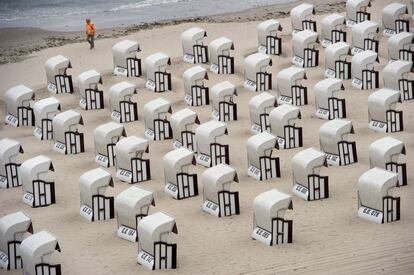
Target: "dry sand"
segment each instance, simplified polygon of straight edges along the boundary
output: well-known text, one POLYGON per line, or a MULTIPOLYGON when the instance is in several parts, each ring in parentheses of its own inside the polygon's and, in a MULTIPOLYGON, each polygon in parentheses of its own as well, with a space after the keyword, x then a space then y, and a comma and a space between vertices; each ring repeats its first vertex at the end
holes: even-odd
MULTIPOLYGON (((0 93, 13 86, 23 84, 36 89, 36 99, 48 97, 45 87, 44 61, 57 54, 62 54, 71 59, 73 66, 69 73, 75 76, 93 67, 104 75, 105 109, 97 111, 82 111, 78 106, 78 94, 57 96, 62 103, 62 110, 74 109, 82 113, 85 124, 85 153, 69 156, 60 155, 52 150, 52 141, 38 141, 32 136, 33 128, 16 128, 0 125, 0 136, 14 138, 21 142, 25 151, 23 160, 42 154, 51 157, 55 166, 56 204, 45 208, 32 209, 21 202, 22 188, 0 190, 0 216, 22 210, 32 218, 35 232, 45 229, 57 234, 62 252, 53 256, 62 264, 63 274, 154 274, 136 263, 137 245, 120 239, 116 236, 116 219, 89 223, 80 216, 78 179, 81 174, 97 167, 94 162, 93 131, 98 125, 111 120, 108 105, 108 87, 125 79, 139 85, 138 94, 132 98, 138 103, 139 121, 125 125, 128 135, 143 136, 144 131, 142 111, 145 103, 159 96, 170 100, 174 111, 185 108, 182 73, 193 65, 182 62, 180 35, 185 29, 197 25, 207 30, 209 42, 223 35, 234 40, 235 50, 236 75, 210 75, 209 86, 228 79, 237 85, 239 96, 235 99, 239 109, 239 120, 227 123, 230 134, 224 140, 230 144, 230 163, 237 169, 240 183, 233 183, 233 189, 240 192, 240 215, 219 219, 201 211, 202 195, 179 201, 170 198, 163 191, 162 156, 171 150, 172 141, 150 142, 150 155, 153 180, 136 185, 155 191, 156 207, 149 212, 164 211, 176 217, 179 234, 173 238, 178 242, 178 266, 177 270, 161 271, 176 274, 368 274, 414 274, 414 201, 413 168, 414 130, 414 100, 398 105, 404 112, 404 132, 389 134, 404 141, 407 148, 408 186, 396 189, 395 193, 401 196, 401 222, 379 225, 357 218, 357 205, 356 184, 360 175, 369 169, 368 146, 374 141, 386 135, 368 130, 367 97, 374 91, 359 91, 351 87, 350 80, 344 81, 346 90, 340 93, 346 98, 348 118, 353 122, 356 134, 351 136, 357 143, 359 162, 350 166, 322 168, 322 173, 329 176, 331 198, 310 203, 293 196, 294 209, 289 215, 294 221, 292 244, 269 247, 251 239, 253 199, 262 192, 274 188, 291 193, 292 185, 290 162, 293 155, 308 147, 319 148, 318 129, 325 121, 315 118, 313 85, 323 79, 324 53, 321 47, 320 67, 307 69, 309 93, 309 105, 301 107, 302 119, 297 124, 303 127, 304 148, 275 151, 281 160, 282 178, 261 182, 248 177, 245 143, 250 136, 248 102, 255 94, 243 88, 243 59, 257 50, 257 21, 228 23, 188 23, 141 31, 122 38, 98 40, 94 51, 89 51, 86 43, 71 44, 34 53, 21 63, 0 65, 0 93), (128 79, 112 76, 112 45, 125 38, 140 41, 142 59, 157 51, 163 51, 172 57, 173 91, 157 94, 146 90, 144 77, 128 79)), ((283 56, 272 57, 274 66, 270 68, 275 88, 275 76, 282 69, 291 66, 291 27, 289 18, 283 18, 283 56)), ((381 69, 387 64, 386 39, 381 37, 380 50, 380 64, 376 67, 381 69)), ((114 178, 116 187, 107 190, 107 194, 116 195, 131 186, 114 178)), ((380 22, 380 9, 391 1, 376 1, 373 5, 373 21, 380 22)), ((191 108, 198 113, 202 122, 209 121, 211 106, 191 108)), ((200 175, 206 169, 198 166, 191 168, 200 175)), ((1 102, 1 118, 5 115, 5 102, 1 102)), ((22 274, 19 269, 6 274, 22 274)))

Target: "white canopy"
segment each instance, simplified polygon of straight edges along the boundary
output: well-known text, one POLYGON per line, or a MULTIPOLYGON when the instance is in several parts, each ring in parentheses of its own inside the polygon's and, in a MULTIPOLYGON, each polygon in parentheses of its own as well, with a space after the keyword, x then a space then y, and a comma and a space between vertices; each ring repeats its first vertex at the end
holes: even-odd
POLYGON ((143 108, 144 118, 146 128, 153 129, 154 125, 154 120, 157 119, 163 118, 163 115, 167 113, 172 113, 171 103, 168 101, 162 98, 158 98, 153 100, 152 100, 145 104, 143 108))
POLYGON ((55 76, 58 75, 62 75, 66 74, 67 67, 68 68, 72 68, 71 64, 69 59, 61 55, 58 55, 51 58, 50 58, 46 61, 45 66, 47 78, 48 83, 55 83, 55 76))
POLYGON ((383 168, 381 169, 386 169, 386 164, 390 162, 397 162, 400 154, 405 154, 405 146, 403 142, 393 137, 388 136, 375 141, 369 146, 370 166, 371 168, 376 167, 383 168))
POLYGON ((372 69, 375 62, 379 62, 378 58, 378 54, 376 52, 369 50, 368 50, 358 53, 353 56, 351 61, 352 65, 351 64, 352 77, 355 78, 362 79, 362 70, 367 69, 372 69))
POLYGON ((158 52, 151 55, 146 58, 145 63, 147 74, 147 80, 151 80, 155 81, 155 72, 165 72, 167 68, 167 66, 171 64, 170 57, 164 53, 160 52, 158 52))
POLYGON ((300 108, 292 105, 287 104, 283 104, 273 109, 270 113, 269 117, 270 121, 271 133, 279 137, 283 138, 285 137, 284 128, 285 126, 290 125, 294 125, 294 120, 301 117, 300 110, 300 108))
POLYGON ((260 124, 260 115, 265 113, 269 114, 270 110, 275 107, 277 106, 276 99, 276 97, 267 92, 262 92, 251 98, 249 102, 250 119, 252 124, 253 123, 260 124))
POLYGON ((304 58, 304 50, 308 48, 312 48, 312 44, 314 43, 318 43, 318 34, 315 32, 308 30, 303 30, 293 34, 292 41, 293 54, 300 57, 304 58))
POLYGON ((364 40, 368 38, 373 38, 375 34, 379 32, 379 27, 378 23, 371 21, 366 20, 360 23, 356 24, 352 26, 352 47, 358 47, 356 48, 364 49, 364 40))
POLYGON ((126 134, 125 129, 123 125, 115 122, 108 122, 97 127, 94 132, 95 152, 101 154, 106 155, 108 154, 107 149, 107 145, 117 143, 121 136, 126 137, 126 134))
POLYGON ((320 144, 321 150, 327 153, 335 154, 339 154, 338 149, 338 142, 345 140, 344 136, 354 132, 353 126, 351 121, 342 119, 335 119, 324 123, 320 128, 319 131, 320 144))
POLYGON ((6 175, 6 170, 5 165, 9 163, 16 163, 19 153, 23 153, 23 150, 21 144, 17 141, 11 139, 5 138, 1 139, 0 140, 0 175, 6 175))
POLYGON ((181 148, 168 152, 163 158, 163 165, 164 169, 165 183, 172 183, 178 186, 177 180, 177 176, 176 178, 177 173, 187 172, 188 165, 189 166, 196 163, 194 153, 187 149, 181 147, 181 148))
POLYGON ((131 158, 142 157, 144 152, 148 152, 149 148, 149 143, 147 139, 141 138, 134 136, 129 136, 122 139, 116 144, 115 148, 115 152, 117 164, 117 168, 122 168, 127 170, 131 169, 131 158))
POLYGON ((294 183, 300 184, 305 187, 308 186, 308 176, 312 174, 319 174, 319 168, 324 165, 326 165, 326 154, 318 150, 312 148, 308 148, 296 154, 292 159, 292 170, 294 183))
POLYGON ((112 47, 113 57, 114 67, 118 66, 120 67, 127 68, 127 58, 135 58, 138 51, 139 52, 140 51, 140 47, 138 43, 138 42, 125 39, 117 43, 112 47))
POLYGON ((238 182, 237 174, 236 170, 232 167, 228 165, 224 164, 220 164, 207 169, 206 169, 201 176, 201 180, 203 184, 204 199, 206 199, 219 205, 218 198, 218 192, 223 191, 230 191, 230 187, 232 181, 238 182))
POLYGON ((227 128, 225 123, 223 122, 216 121, 212 120, 209 121, 204 123, 197 127, 195 133, 197 144, 198 152, 203 154, 210 155, 210 144, 216 142, 217 137, 227 134, 227 128))
POLYGON ((120 106, 119 105, 120 101, 128 101, 134 95, 132 94, 136 94, 136 85, 130 83, 126 81, 122 81, 122 82, 112 85, 109 89, 110 100, 111 110, 114 111, 119 111, 120 106))
POLYGON ((137 225, 136 224, 136 215, 147 215, 149 210, 150 205, 155 206, 154 192, 146 190, 140 187, 135 186, 131 186, 119 194, 115 198, 115 207, 117 215, 118 222, 118 226, 123 225, 135 229, 137 225))
POLYGON ((70 131, 75 131, 77 130, 77 126, 78 124, 83 125, 83 122, 81 114, 72 110, 68 110, 60 113, 55 116, 52 121, 53 127, 53 136, 55 141, 65 142, 65 132, 70 131))
POLYGON ((0 220, 0 250, 6 253, 9 251, 8 242, 15 241, 21 242, 24 236, 23 235, 27 232, 33 233, 32 224, 30 217, 19 211, 8 215, 3 216, 0 220))
POLYGON ((203 45, 203 41, 204 37, 207 37, 207 34, 205 30, 197 27, 193 27, 189 29, 188 29, 181 34, 181 37, 183 49, 183 53, 193 55, 193 46, 196 45, 203 45))
POLYGON ((381 211, 383 210, 383 198, 391 193, 393 187, 397 187, 398 178, 398 174, 379 168, 375 167, 362 174, 360 177, 357 185, 358 193, 361 205, 367 207, 381 211))
POLYGON ((402 18, 404 14, 408 14, 408 12, 407 5, 401 3, 397 3, 395 2, 390 4, 383 8, 382 13, 382 24, 385 29, 390 29, 395 30, 395 20, 401 19, 402 18))
POLYGON ((291 17, 292 26, 292 30, 303 30, 302 25, 302 21, 308 19, 314 14, 315 14, 315 9, 313 5, 307 3, 303 3, 293 8, 290 13, 291 17))
POLYGON ((325 109, 329 109, 328 103, 328 99, 335 96, 335 93, 339 91, 344 89, 343 83, 341 79, 333 78, 328 78, 318 82, 314 87, 314 91, 316 104, 317 107, 325 109))
POLYGON ((362 11, 363 11, 364 8, 369 7, 370 7, 371 3, 370 5, 371 0, 347 0, 346 5, 346 18, 352 20, 356 22, 357 20, 357 12, 362 11))
POLYGON ((20 246, 20 251, 23 263, 24 274, 36 275, 36 265, 42 263, 51 264, 51 257, 54 250, 60 251, 59 245, 56 237, 47 231, 43 230, 30 236, 23 240, 20 246))
POLYGON ((371 94, 368 98, 368 113, 370 120, 374 120, 383 122, 387 122, 387 117, 386 112, 389 110, 395 110, 395 105, 399 102, 401 102, 401 95, 399 91, 385 88, 382 88, 371 94))
POLYGON ((410 49, 414 43, 414 33, 410 32, 402 32, 392 36, 388 39, 388 56, 389 60, 396 60, 400 59, 399 56, 399 51, 402 49, 410 49))
POLYGON ((345 61, 348 54, 349 56, 350 52, 350 45, 345 42, 338 42, 328 46, 325 50, 325 67, 328 69, 335 70, 335 61, 340 60, 345 61))
POLYGON ((246 80, 250 80, 254 82, 256 82, 256 73, 261 72, 266 72, 268 67, 272 65, 272 61, 270 57, 268 55, 258 52, 259 53, 252 54, 245 58, 244 64, 245 74, 245 78, 246 80))
POLYGON ((230 56, 230 50, 234 50, 234 44, 232 40, 226 37, 221 37, 219 38, 214 40, 209 44, 208 49, 210 56, 210 60, 212 64, 218 64, 218 57, 221 55, 230 56))
POLYGON ((186 70, 183 74, 184 90, 186 94, 191 94, 191 90, 192 86, 197 85, 202 85, 204 81, 202 80, 207 79, 208 81, 208 75, 206 69, 201 66, 195 66, 186 70))
POLYGON ((18 112, 17 108, 22 106, 26 107, 30 107, 30 101, 34 99, 34 95, 33 90, 23 85, 19 85, 9 89, 5 92, 4 97, 6 102, 7 112, 8 114, 12 114, 13 116, 18 117, 18 112))
POLYGON ((219 83, 218 83, 211 88, 212 102, 213 109, 218 110, 219 108, 219 103, 223 101, 228 101, 228 99, 233 97, 233 95, 237 95, 236 86, 230 82, 228 81, 224 81, 219 83))
POLYGON ((344 27, 345 21, 345 16, 341 15, 337 13, 333 13, 326 16, 321 20, 321 37, 322 39, 331 40, 331 32, 334 30, 340 30, 343 25, 344 27))
POLYGON ((266 45, 266 42, 267 36, 276 36, 277 31, 282 31, 282 28, 280 22, 276 20, 272 19, 263 22, 258 25, 258 41, 259 45, 266 45))
POLYGON ((158 212, 141 219, 138 225, 138 237, 140 245, 141 250, 145 251, 151 255, 154 255, 154 243, 160 241, 168 242, 169 233, 178 233, 177 229, 175 219, 169 215, 162 212, 158 212))
POLYGON ((35 118, 35 124, 36 126, 41 128, 42 126, 42 119, 52 119, 61 108, 60 107, 60 103, 58 99, 54 97, 49 97, 35 102, 34 106, 33 107, 35 118))
POLYGON ((19 170, 20 174, 19 175, 21 179, 23 186, 23 190, 26 192, 33 193, 33 189, 32 180, 41 180, 48 181, 48 170, 54 171, 54 170, 51 158, 41 155, 38 156, 27 160, 22 163, 19 170))
POLYGON ((85 98, 85 90, 88 89, 93 89, 97 88, 98 84, 102 84, 102 75, 95 70, 93 69, 84 72, 79 75, 77 81, 80 91, 81 96, 85 98))
POLYGON ((263 132, 252 136, 247 140, 246 145, 247 153, 249 165, 252 165, 260 169, 260 157, 266 156, 270 156, 272 151, 277 145, 277 141, 275 136, 267 132, 263 132))
POLYGON ((254 200, 253 204, 253 208, 254 218, 257 226, 269 232, 273 231, 272 230, 272 218, 284 218, 285 211, 288 209, 293 209, 292 197, 290 195, 280 191, 276 189, 272 189, 258 195, 254 200))
POLYGON ((298 66, 291 66, 291 67, 281 70, 277 75, 276 80, 279 93, 280 97, 282 95, 286 96, 291 97, 291 87, 294 85, 298 85, 298 82, 303 79, 306 79, 306 76, 305 69, 297 67, 298 66))
POLYGON ((84 204, 92 208, 93 203, 92 200, 92 196, 97 195, 104 195, 105 193, 106 187, 110 186, 113 187, 113 182, 112 175, 104 169, 100 168, 96 168, 85 173, 80 176, 79 180, 80 196, 80 200, 81 204, 84 204))
POLYGON ((390 89, 399 90, 399 80, 408 77, 402 77, 405 75, 410 73, 413 66, 412 62, 400 60, 396 60, 396 61, 388 63, 384 68, 383 70, 383 74, 384 86, 385 87, 390 89))
POLYGON ((191 131, 194 123, 198 124, 200 123, 198 117, 197 113, 192 110, 188 108, 186 108, 172 114, 170 118, 170 123, 172 130, 173 134, 173 138, 181 142, 181 132, 184 131, 191 131))

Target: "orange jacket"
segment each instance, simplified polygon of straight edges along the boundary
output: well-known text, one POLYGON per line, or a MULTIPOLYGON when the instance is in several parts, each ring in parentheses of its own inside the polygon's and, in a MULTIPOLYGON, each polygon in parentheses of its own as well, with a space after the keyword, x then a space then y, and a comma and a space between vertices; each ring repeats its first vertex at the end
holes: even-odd
POLYGON ((88 24, 86 24, 86 31, 87 35, 95 35, 95 25, 91 22, 88 24))

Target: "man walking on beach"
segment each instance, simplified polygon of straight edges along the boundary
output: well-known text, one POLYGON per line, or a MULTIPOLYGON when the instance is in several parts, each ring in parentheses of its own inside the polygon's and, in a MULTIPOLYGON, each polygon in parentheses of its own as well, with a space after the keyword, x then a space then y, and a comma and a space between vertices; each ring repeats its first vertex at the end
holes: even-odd
POLYGON ((95 30, 95 26, 91 21, 89 18, 87 19, 86 20, 86 29, 87 41, 88 41, 90 45, 90 49, 94 49, 94 42, 95 30))

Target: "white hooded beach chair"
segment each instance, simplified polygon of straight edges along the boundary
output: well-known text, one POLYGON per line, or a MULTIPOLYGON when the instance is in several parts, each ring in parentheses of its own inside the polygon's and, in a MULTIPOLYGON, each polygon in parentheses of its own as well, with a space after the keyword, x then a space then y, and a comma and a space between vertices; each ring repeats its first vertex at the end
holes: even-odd
POLYGON ((209 105, 209 88, 205 86, 205 81, 203 80, 208 80, 208 75, 206 70, 201 66, 195 66, 188 69, 183 73, 184 91, 185 95, 184 99, 189 106, 196 106, 209 105))
POLYGON ((170 57, 164 53, 158 52, 147 57, 145 61, 147 80, 146 84, 146 88, 151 91, 158 92, 163 92, 168 91, 172 89, 171 84, 171 74, 167 70, 171 63, 170 57))
POLYGON ((343 83, 341 79, 333 78, 328 78, 318 82, 314 87, 315 101, 316 109, 316 116, 322 119, 327 119, 329 120, 337 118, 346 118, 346 109, 345 98, 340 99, 338 94, 340 90, 344 90, 343 83))
POLYGON ((24 153, 22 146, 19 142, 8 138, 0 139, 0 188, 8 188, 21 186, 21 181, 19 175, 20 159, 19 155, 24 153))
POLYGON ((398 174, 399 181, 398 182, 399 186, 407 185, 407 174, 406 163, 400 159, 402 155, 406 154, 405 144, 401 141, 392 137, 388 136, 377 140, 370 145, 369 148, 370 168, 378 167, 398 174))
POLYGON ((55 203, 55 183, 49 176, 49 171, 55 171, 51 159, 42 155, 24 161, 20 167, 19 171, 19 175, 21 179, 24 194, 22 198, 23 202, 32 207, 41 207, 50 205, 55 203))
POLYGON ((250 99, 249 103, 249 107, 251 127, 251 134, 255 134, 270 130, 269 114, 272 109, 277 106, 277 101, 276 97, 266 92, 262 92, 255 96, 250 99))
POLYGON ((31 219, 27 215, 22 212, 16 212, 11 214, 3 216, 0 220, 0 269, 9 270, 19 269, 23 267, 20 251, 20 245, 24 238, 27 237, 28 233, 33 233, 33 228, 31 219))
POLYGON ((208 47, 204 43, 204 38, 207 37, 207 32, 203 29, 197 27, 193 27, 188 29, 181 34, 181 38, 183 50, 183 59, 185 62, 194 64, 201 63, 208 63, 208 47))
POLYGON ((69 59, 61 55, 58 55, 48 59, 45 64, 45 67, 47 79, 47 91, 57 94, 62 93, 73 93, 73 87, 72 76, 67 74, 67 69, 72 67, 71 63, 69 59))
POLYGON ((292 104, 298 106, 306 105, 308 103, 307 92, 307 87, 302 85, 301 81, 307 78, 305 70, 303 68, 299 68, 295 66, 290 67, 282 70, 278 73, 276 78, 277 82, 278 100, 278 104, 292 104))
POLYGON ((401 96, 400 91, 383 88, 371 94, 368 98, 368 110, 369 128, 376 131, 383 132, 396 132, 403 131, 403 111, 396 110, 397 103, 401 103, 401 96))
POLYGON ((271 190, 259 194, 254 200, 253 205, 253 227, 252 238, 270 246, 286 243, 292 243, 293 221, 284 217, 287 210, 293 210, 293 204, 291 196, 283 192, 281 192, 276 189, 271 190))
POLYGON ((86 110, 103 109, 104 107, 104 95, 102 90, 99 90, 99 84, 103 84, 102 78, 101 74, 96 71, 92 69, 84 72, 79 75, 77 79, 77 83, 80 91, 80 99, 79 104, 82 109, 86 110))
POLYGON ((206 167, 211 167, 223 163, 229 164, 229 144, 221 144, 217 139, 221 137, 228 134, 227 128, 225 123, 211 120, 202 124, 196 128, 195 135, 198 155, 197 156, 197 163, 206 167))
POLYGON ((272 65, 272 59, 266 54, 264 54, 259 52, 248 56, 244 59, 244 87, 249 90, 255 92, 267 91, 272 89, 272 74, 267 72, 268 67, 272 65))
POLYGON ((136 186, 132 186, 122 192, 115 197, 115 210, 117 218, 117 235, 121 238, 127 240, 131 242, 138 242, 138 237, 137 230, 139 221, 148 215, 150 206, 155 206, 154 193, 152 192, 136 186))
POLYGON ((383 34, 386 36, 391 36, 397 34, 401 32, 410 32, 410 21, 408 15, 408 9, 406 4, 400 3, 395 2, 388 5, 383 8, 382 13, 382 25, 384 29, 383 34))
POLYGON ((234 45, 233 41, 226 37, 221 37, 216 39, 209 44, 208 49, 210 56, 210 71, 217 74, 234 74, 234 57, 231 56, 231 51, 234 50, 234 45))
POLYGON ((353 55, 368 50, 374 51, 374 52, 378 53, 379 41, 377 37, 376 37, 379 32, 379 27, 378 23, 371 21, 365 21, 360 23, 356 24, 352 27, 352 40, 351 47, 352 45, 351 54, 353 55))
POLYGON ((344 42, 338 42, 330 45, 325 49, 325 76, 330 78, 349 79, 351 78, 351 62, 346 60, 350 53, 350 45, 344 42))
POLYGON ((142 51, 138 42, 125 39, 115 44, 112 48, 114 69, 113 73, 116 75, 120 75, 128 77, 138 77, 142 75, 141 59, 137 58, 138 52, 142 51))
POLYGON ((165 192, 172 197, 176 199, 182 199, 199 195, 198 194, 198 182, 196 173, 190 173, 189 168, 192 165, 196 165, 196 161, 194 153, 184 148, 178 148, 180 149, 173 150, 166 154, 163 158, 165 192))
POLYGON ((105 191, 108 186, 114 187, 112 176, 109 172, 101 168, 96 168, 85 173, 81 175, 79 179, 80 199, 80 215, 89 221, 107 220, 114 218, 114 196, 105 196, 105 191))
POLYGON ((320 127, 319 132, 320 146, 321 150, 327 154, 327 163, 330 165, 338 165, 342 166, 347 165, 358 162, 357 156, 356 145, 356 141, 347 141, 347 135, 354 133, 354 129, 351 121, 340 119, 335 119, 329 121, 325 123, 320 127))
POLYGON ((402 60, 409 61, 414 63, 414 33, 410 32, 401 32, 389 38, 387 43, 388 47, 388 58, 390 62, 396 60, 402 60))
POLYGON ((347 0, 346 5, 346 19, 347 19, 346 23, 348 26, 352 26, 358 23, 368 20, 370 20, 371 16, 371 14, 367 11, 368 7, 371 7, 371 0, 347 0))
POLYGON ((301 115, 299 107, 293 106, 288 104, 284 104, 275 108, 271 111, 269 116, 270 122, 270 130, 273 135, 277 138, 278 148, 290 149, 292 148, 303 147, 303 140, 302 127, 295 127, 295 119, 301 119, 301 115))
POLYGON ((400 91, 403 100, 409 100, 414 99, 414 79, 413 74, 410 74, 414 68, 413 67, 413 62, 406 61, 400 60, 396 60, 389 63, 384 67, 382 74, 383 74, 384 87, 390 89, 400 91))
POLYGON ((333 13, 324 17, 321 21, 321 45, 325 48, 329 46, 338 42, 347 42, 347 36, 345 28, 346 21, 344 16, 337 13, 333 13))
POLYGON ((177 244, 174 243, 170 235, 172 233, 178 234, 178 232, 175 220, 172 216, 162 212, 157 212, 145 217, 138 222, 138 251, 137 262, 142 265, 151 270, 166 269, 175 269, 177 266, 177 244))
POLYGON ((225 164, 220 164, 204 171, 201 177, 201 180, 203 184, 203 211, 218 217, 222 217, 236 215, 240 214, 239 201, 239 191, 231 192, 231 182, 238 182, 238 178, 236 170, 232 167, 225 164))
POLYGON ((127 122, 132 122, 138 120, 138 116, 137 103, 131 100, 132 96, 137 93, 136 89, 136 85, 130 83, 125 81, 113 85, 109 89, 110 100, 111 112, 111 118, 116 122, 122 123, 127 122))
POLYGON ((94 131, 95 156, 95 162, 104 167, 112 167, 115 163, 115 144, 119 141, 121 137, 126 137, 126 132, 124 126, 121 124, 113 122, 108 122, 97 127, 94 131))
POLYGON ((319 64, 319 50, 315 48, 319 41, 317 33, 309 30, 304 30, 293 34, 292 41, 292 52, 293 57, 292 60, 292 64, 296 65, 300 67, 317 67, 319 64))
POLYGON ((351 61, 352 63, 351 68, 352 66, 352 86, 360 90, 375 89, 379 88, 379 71, 375 70, 374 65, 377 61, 379 64, 378 53, 368 50, 358 53, 353 56, 351 61))
POLYGON ((260 181, 278 177, 280 177, 280 164, 279 157, 273 157, 272 154, 274 148, 278 148, 277 140, 275 136, 267 132, 262 132, 249 138, 246 143, 247 154, 248 164, 248 170, 247 172, 248 176, 252 177, 260 181))
POLYGON ((135 183, 145 181, 151 179, 150 168, 150 159, 144 159, 144 153, 149 153, 149 143, 147 139, 141 138, 134 136, 130 136, 122 139, 115 144, 116 166, 117 171, 115 176, 122 181, 130 183, 135 183))
POLYGON ((224 122, 237 120, 237 103, 234 102, 234 96, 237 96, 237 91, 235 85, 228 81, 225 81, 218 83, 212 87, 212 112, 211 117, 213 120, 220 121, 224 122))
POLYGON ((83 125, 83 120, 81 114, 72 110, 67 110, 69 111, 62 112, 58 114, 54 117, 52 122, 53 126, 53 130, 54 148, 55 151, 64 154, 76 154, 84 152, 84 134, 81 132, 79 132, 79 125, 83 125))
POLYGON ((360 176, 357 186, 358 192, 358 217, 380 224, 392 222, 400 220, 400 197, 396 197, 392 195, 393 188, 398 186, 398 174, 376 167, 369 170, 360 176))
POLYGON ((328 176, 321 176, 320 173, 321 166, 327 166, 326 154, 318 150, 312 148, 308 148, 296 154, 292 159, 293 193, 302 199, 310 201, 329 198, 328 176))
POLYGON ((280 33, 283 29, 279 21, 272 19, 263 22, 259 24, 257 28, 258 32, 258 52, 265 54, 274 55, 282 55, 282 38, 277 36, 279 31, 280 33))
POLYGON ((23 240, 20 246, 20 251, 23 263, 23 274, 28 275, 61 275, 61 265, 56 263, 56 259, 53 255, 54 251, 61 252, 58 242, 57 238, 52 234, 45 230, 44 230, 30 236, 23 240))
POLYGON ((34 126, 35 122, 33 108, 29 105, 35 98, 33 90, 23 85, 18 85, 7 90, 4 95, 5 100, 6 104, 6 112, 5 123, 16 127, 23 126, 34 126))
POLYGON ((33 133, 36 138, 40 140, 48 140, 53 139, 53 127, 52 120, 55 116, 61 109, 60 101, 54 97, 51 97, 36 101, 33 107, 35 118, 35 128, 33 133))
POLYGON ((172 129, 170 123, 168 119, 168 114, 172 114, 172 110, 170 102, 162 98, 157 98, 145 104, 143 108, 145 125, 146 129, 145 131, 145 135, 148 139, 153 140, 163 140, 172 138, 172 129))
POLYGON ((291 9, 290 13, 292 28, 293 33, 304 30, 309 30, 315 32, 317 32, 316 20, 315 22, 312 17, 315 13, 315 7, 312 5, 307 3, 303 3, 291 9))
POLYGON ((173 148, 179 148, 183 147, 188 149, 196 153, 196 146, 195 133, 193 129, 193 124, 200 124, 200 122, 197 113, 188 108, 186 108, 172 114, 170 118, 170 123, 173 134, 173 148))

